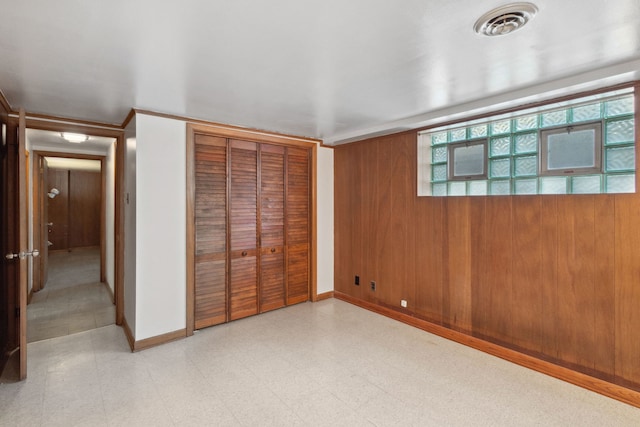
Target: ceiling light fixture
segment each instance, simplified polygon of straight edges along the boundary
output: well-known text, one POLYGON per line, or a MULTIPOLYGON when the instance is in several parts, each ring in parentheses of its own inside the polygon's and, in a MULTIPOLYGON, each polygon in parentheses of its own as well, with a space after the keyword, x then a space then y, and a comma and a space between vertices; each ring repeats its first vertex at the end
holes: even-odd
POLYGON ((531 3, 522 2, 518 3, 514 3, 499 7, 488 12, 481 16, 476 22, 474 26, 475 33, 482 34, 489 36, 496 36, 509 34, 521 28, 535 16, 538 11, 538 7, 531 3))
POLYGON ((83 134, 66 132, 62 132, 61 137, 65 139, 67 141, 73 143, 81 143, 87 141, 89 137, 88 136, 83 134))

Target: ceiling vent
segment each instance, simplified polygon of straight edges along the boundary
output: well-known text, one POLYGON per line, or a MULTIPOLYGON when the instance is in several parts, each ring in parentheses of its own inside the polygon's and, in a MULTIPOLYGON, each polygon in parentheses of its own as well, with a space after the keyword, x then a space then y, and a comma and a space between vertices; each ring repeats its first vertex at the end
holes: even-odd
POLYGON ((534 4, 528 3, 513 3, 508 5, 502 6, 492 10, 486 13, 477 20, 474 26, 474 30, 479 34, 483 34, 489 36, 496 36, 509 34, 519 29, 535 16, 538 10, 534 4))

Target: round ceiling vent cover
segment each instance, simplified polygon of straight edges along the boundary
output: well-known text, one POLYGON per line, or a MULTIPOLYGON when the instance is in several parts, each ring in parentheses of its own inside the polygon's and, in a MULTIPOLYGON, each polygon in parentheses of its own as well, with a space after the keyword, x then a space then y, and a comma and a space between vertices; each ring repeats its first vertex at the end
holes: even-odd
POLYGON ((479 34, 483 34, 489 36, 496 36, 509 34, 519 29, 535 16, 538 10, 534 4, 530 3, 513 3, 508 5, 502 6, 492 10, 486 13, 477 20, 474 26, 474 30, 479 34))

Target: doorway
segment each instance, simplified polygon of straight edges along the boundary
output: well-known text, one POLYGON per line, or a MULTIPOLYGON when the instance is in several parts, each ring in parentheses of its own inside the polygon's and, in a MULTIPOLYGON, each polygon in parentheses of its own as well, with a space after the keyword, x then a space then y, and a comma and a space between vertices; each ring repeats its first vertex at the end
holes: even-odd
POLYGON ((114 286, 114 228, 115 138, 84 135, 81 146, 65 140, 63 133, 36 129, 27 129, 27 148, 31 153, 33 174, 29 191, 31 203, 29 230, 34 247, 39 247, 41 256, 34 260, 29 279, 29 304, 27 308, 27 341, 31 342, 84 331, 116 323, 114 286))

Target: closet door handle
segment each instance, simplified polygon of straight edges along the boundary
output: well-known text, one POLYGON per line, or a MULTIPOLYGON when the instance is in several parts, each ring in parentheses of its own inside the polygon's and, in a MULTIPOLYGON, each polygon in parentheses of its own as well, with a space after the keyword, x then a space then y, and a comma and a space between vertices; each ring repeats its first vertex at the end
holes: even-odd
POLYGON ((247 251, 243 251, 241 255, 244 257, 245 256, 247 256, 247 251))
POLYGON ((276 249, 275 248, 271 248, 271 253, 275 253, 276 249))

